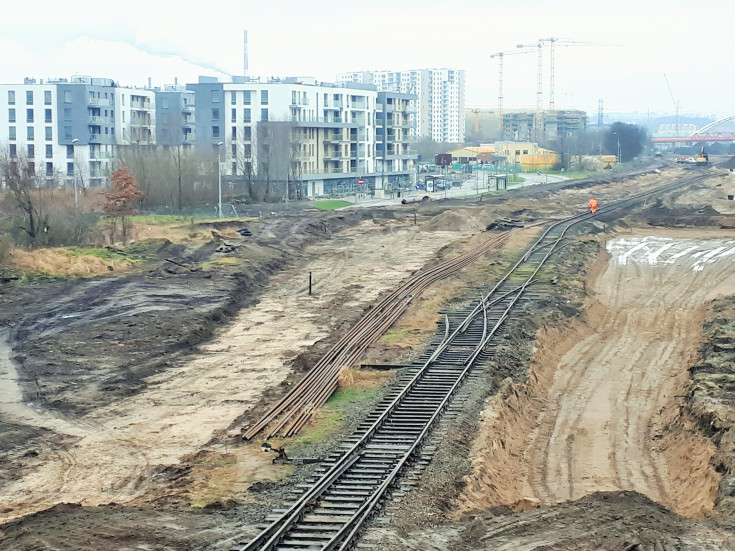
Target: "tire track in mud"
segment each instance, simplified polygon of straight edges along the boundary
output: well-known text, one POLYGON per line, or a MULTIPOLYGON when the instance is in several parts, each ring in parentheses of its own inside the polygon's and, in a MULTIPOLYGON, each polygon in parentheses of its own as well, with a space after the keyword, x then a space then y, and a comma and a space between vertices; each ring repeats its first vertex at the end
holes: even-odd
MULTIPOLYGON (((691 240, 637 243, 633 239, 632 248, 615 250, 606 271, 595 281, 594 290, 603 312, 588 324, 586 335, 569 349, 559 362, 525 455, 528 462, 528 487, 535 498, 548 504, 579 498, 596 491, 635 490, 663 504, 671 505, 671 494, 681 495, 681 488, 672 488, 668 470, 680 468, 694 473, 711 469, 708 465, 678 465, 656 453, 653 435, 664 409, 672 404, 686 383, 688 363, 696 349, 704 304, 718 291, 735 289, 735 264, 725 258, 716 260, 723 243, 715 241, 696 242, 696 249, 691 240)), ((696 495, 703 511, 712 507, 712 502, 696 495)))

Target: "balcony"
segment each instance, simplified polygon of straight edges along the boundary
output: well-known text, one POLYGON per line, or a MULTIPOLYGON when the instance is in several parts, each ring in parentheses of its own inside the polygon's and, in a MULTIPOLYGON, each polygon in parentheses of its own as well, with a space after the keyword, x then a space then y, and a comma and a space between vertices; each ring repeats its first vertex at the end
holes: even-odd
POLYGON ((96 106, 103 107, 110 106, 110 100, 106 98, 88 98, 88 105, 92 106, 96 106))
POLYGON ((341 160, 345 157, 344 156, 342 152, 338 150, 334 150, 334 151, 324 153, 324 160, 336 161, 341 160))
POLYGON ((152 109, 151 102, 131 101, 130 104, 131 109, 140 110, 150 110, 152 109))
POLYGON ((105 151, 91 151, 89 156, 90 160, 109 159, 111 158, 111 154, 109 152, 105 151))
POLYGON ((105 119, 103 117, 99 116, 91 116, 90 115, 88 124, 98 126, 106 123, 105 119))
POLYGON ((195 133, 193 132, 188 132, 190 133, 185 133, 183 136, 183 141, 186 143, 193 143, 196 139, 195 133))
POLYGON ((90 134, 89 137, 89 142, 92 143, 97 143, 101 142, 101 134, 97 133, 93 134, 90 134))
POLYGON ((188 105, 183 105, 181 110, 182 114, 187 115, 192 114, 194 111, 194 106, 192 105, 186 104, 188 105))

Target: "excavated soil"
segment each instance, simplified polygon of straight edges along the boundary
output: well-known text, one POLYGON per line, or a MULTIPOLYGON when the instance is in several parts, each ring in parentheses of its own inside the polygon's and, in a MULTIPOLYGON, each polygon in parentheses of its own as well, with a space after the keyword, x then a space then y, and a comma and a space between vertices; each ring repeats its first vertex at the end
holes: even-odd
MULTIPOLYGON (((253 533, 272 505, 282 504, 293 467, 274 464, 256 445, 240 443, 239 431, 296 380, 373 301, 421 266, 477 244, 482 229, 495 220, 537 221, 582 211, 591 195, 605 203, 684 173, 678 169, 664 174, 646 174, 628 182, 572 183, 468 202, 454 201, 395 209, 273 214, 248 224, 252 239, 235 237, 234 226, 215 225, 212 242, 199 246, 159 245, 152 260, 131 272, 89 279, 0 287, 0 416, 0 547, 12 549, 222 549, 253 533), (308 272, 313 274, 313 295, 308 294, 308 272)), ((434 503, 419 533, 407 523, 380 547, 399 541, 402 549, 634 549, 636 543, 658 549, 735 549, 723 520, 697 520, 715 514, 726 484, 726 458, 711 460, 731 438, 722 424, 705 431, 704 412, 715 418, 719 407, 708 393, 690 394, 688 370, 702 351, 701 331, 709 302, 719 294, 734 294, 727 237, 722 236, 728 204, 702 210, 720 199, 726 175, 718 173, 680 199, 664 197, 628 223, 660 225, 667 212, 676 216, 676 226, 702 230, 634 230, 616 239, 607 234, 608 255, 590 266, 579 252, 594 250, 586 245, 562 249, 559 292, 538 305, 542 327, 529 371, 524 360, 532 345, 511 340, 497 359, 507 362, 472 399, 475 419, 461 420, 461 438, 447 440, 468 453, 462 470, 436 476, 434 503)), ((470 271, 427 292, 368 354, 369 362, 399 363, 434 327, 436 310, 458 292, 492 280, 511 256, 489 258, 486 273, 470 271)), ((588 232, 616 231, 602 219, 588 232)), ((530 238, 531 231, 507 246, 513 252, 530 238)), ((440 469, 453 471, 451 453, 440 469)))

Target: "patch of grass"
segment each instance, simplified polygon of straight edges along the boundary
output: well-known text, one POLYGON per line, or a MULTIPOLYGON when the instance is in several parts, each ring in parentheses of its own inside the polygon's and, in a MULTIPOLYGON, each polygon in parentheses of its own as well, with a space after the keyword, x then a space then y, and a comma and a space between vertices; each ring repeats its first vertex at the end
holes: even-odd
POLYGON ((349 417, 364 409, 366 404, 371 406, 380 390, 378 386, 354 386, 337 390, 332 396, 315 414, 307 430, 301 435, 288 441, 288 449, 300 450, 325 443, 331 438, 342 431, 349 417))
POLYGON ((111 260, 130 261, 131 259, 127 256, 110 249, 103 248, 79 247, 73 246, 75 247, 67 247, 65 250, 70 257, 86 257, 84 256, 94 257, 106 260, 111 260))
POLYGON ((352 205, 353 203, 347 201, 341 200, 327 200, 314 203, 314 207, 320 210, 331 210, 352 205))
POLYGON ((138 215, 130 217, 130 221, 135 224, 146 224, 150 225, 163 224, 168 224, 181 222, 185 223, 189 222, 193 219, 184 215, 171 215, 167 214, 163 215, 158 215, 151 214, 147 215, 138 215))

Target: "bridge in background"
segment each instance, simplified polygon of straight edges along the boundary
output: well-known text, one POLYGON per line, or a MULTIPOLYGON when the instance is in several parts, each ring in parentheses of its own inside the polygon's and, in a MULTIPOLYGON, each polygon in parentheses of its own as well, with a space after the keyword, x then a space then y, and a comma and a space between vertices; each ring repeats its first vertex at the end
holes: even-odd
POLYGON ((735 120, 735 114, 718 120, 708 124, 695 131, 691 136, 683 137, 660 137, 652 139, 652 143, 688 143, 711 142, 731 142, 735 141, 735 132, 711 132, 711 129, 723 123, 731 120, 735 120))

